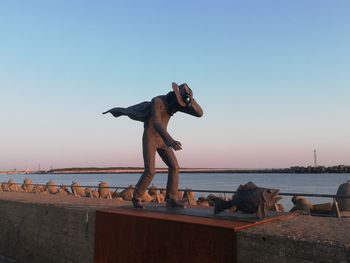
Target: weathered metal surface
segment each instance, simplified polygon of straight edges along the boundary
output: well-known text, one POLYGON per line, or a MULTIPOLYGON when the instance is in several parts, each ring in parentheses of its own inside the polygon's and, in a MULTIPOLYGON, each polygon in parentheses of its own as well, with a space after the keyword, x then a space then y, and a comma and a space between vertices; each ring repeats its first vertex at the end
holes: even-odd
MULTIPOLYGON (((259 224, 281 219, 289 216, 293 216, 293 214, 287 213, 282 212, 268 211, 265 218, 263 219, 258 218, 255 214, 249 214, 240 212, 230 213, 229 211, 225 211, 219 214, 214 215, 212 207, 189 206, 185 209, 168 209, 164 206, 155 203, 151 203, 146 206, 147 211, 157 212, 162 213, 178 215, 183 215, 199 217, 203 217, 221 221, 223 220, 235 222, 246 222, 250 223, 249 226, 252 224, 259 224)), ((130 206, 122 206, 122 207, 130 209, 130 206)))
POLYGON ((258 221, 248 222, 233 220, 226 220, 218 218, 209 217, 209 213, 212 214, 212 209, 187 209, 171 210, 171 213, 167 212, 165 206, 157 211, 123 208, 111 209, 96 212, 95 244, 94 259, 94 263, 121 262, 207 262, 236 262, 237 254, 236 231, 259 224, 283 218, 286 216, 273 217, 258 221))

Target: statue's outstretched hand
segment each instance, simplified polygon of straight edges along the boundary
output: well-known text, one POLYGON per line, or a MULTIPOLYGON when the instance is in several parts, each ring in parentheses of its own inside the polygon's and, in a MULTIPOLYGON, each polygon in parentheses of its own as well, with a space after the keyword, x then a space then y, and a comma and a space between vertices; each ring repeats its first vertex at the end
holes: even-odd
POLYGON ((171 143, 170 146, 171 147, 176 151, 183 149, 182 148, 182 146, 180 142, 179 141, 175 141, 171 143))

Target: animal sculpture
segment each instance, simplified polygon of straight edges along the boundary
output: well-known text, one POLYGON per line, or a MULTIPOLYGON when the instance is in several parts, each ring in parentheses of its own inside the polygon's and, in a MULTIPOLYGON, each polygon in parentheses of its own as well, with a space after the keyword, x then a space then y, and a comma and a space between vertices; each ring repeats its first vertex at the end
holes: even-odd
POLYGON ((279 189, 269 189, 256 186, 253 182, 248 182, 247 184, 239 186, 236 193, 233 197, 232 200, 226 201, 222 199, 218 198, 215 199, 214 214, 220 213, 228 209, 234 208, 233 210, 241 211, 244 213, 256 213, 257 217, 261 219, 265 217, 268 209, 276 204, 281 198, 278 194, 279 193, 279 189))

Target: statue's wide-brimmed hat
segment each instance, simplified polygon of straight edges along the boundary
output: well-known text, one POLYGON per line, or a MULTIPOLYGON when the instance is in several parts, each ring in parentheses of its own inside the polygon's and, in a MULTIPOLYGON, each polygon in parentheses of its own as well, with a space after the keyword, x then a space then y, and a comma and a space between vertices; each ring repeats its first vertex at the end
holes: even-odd
POLYGON ((179 110, 180 111, 190 114, 197 117, 201 117, 203 115, 203 111, 199 104, 197 103, 193 97, 193 93, 192 91, 186 83, 181 84, 180 86, 173 82, 172 85, 173 90, 176 96, 177 101, 180 106, 181 106, 179 110))

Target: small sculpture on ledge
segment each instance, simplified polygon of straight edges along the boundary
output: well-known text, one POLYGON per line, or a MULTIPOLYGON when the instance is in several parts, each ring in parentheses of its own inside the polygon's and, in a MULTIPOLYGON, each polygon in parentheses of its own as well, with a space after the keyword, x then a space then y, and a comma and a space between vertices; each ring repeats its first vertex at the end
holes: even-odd
POLYGON ((279 191, 278 189, 269 189, 263 188, 256 186, 253 182, 249 182, 244 185, 240 185, 235 194, 232 198, 232 200, 226 201, 220 198, 215 199, 214 213, 215 215, 229 209, 232 211, 241 211, 245 213, 256 213, 257 217, 261 219, 265 217, 268 210, 276 205, 277 201, 282 198, 278 195, 279 191))

